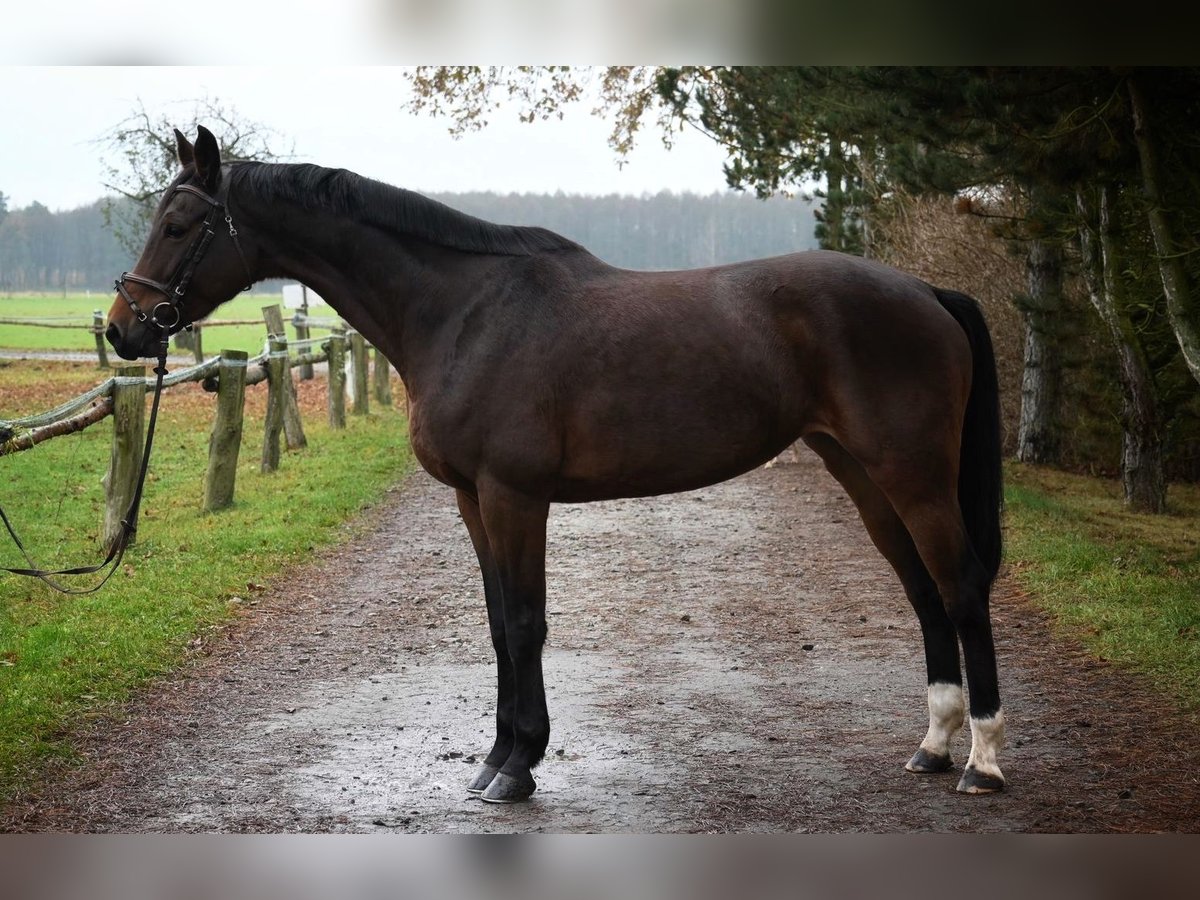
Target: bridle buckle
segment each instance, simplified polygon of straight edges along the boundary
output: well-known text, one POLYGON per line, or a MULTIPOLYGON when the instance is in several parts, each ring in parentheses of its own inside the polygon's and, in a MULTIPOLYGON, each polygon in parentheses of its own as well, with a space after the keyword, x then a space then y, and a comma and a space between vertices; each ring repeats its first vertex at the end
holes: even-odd
POLYGON ((155 305, 151 311, 149 318, 150 322, 158 327, 162 330, 169 333, 178 326, 182 318, 182 314, 180 306, 170 301, 164 300, 155 305), (174 313, 174 320, 169 325, 159 318, 159 310, 164 307, 174 313))

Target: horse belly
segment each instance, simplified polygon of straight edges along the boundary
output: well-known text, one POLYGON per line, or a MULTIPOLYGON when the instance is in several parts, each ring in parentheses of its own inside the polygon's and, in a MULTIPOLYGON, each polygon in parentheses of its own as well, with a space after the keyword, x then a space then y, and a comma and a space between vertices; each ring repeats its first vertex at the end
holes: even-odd
POLYGON ((592 404, 570 419, 564 444, 564 457, 554 499, 562 503, 663 494, 695 489, 735 477, 769 460, 799 436, 800 425, 783 414, 777 395, 772 396, 760 386, 754 390, 663 390, 658 393, 637 392, 630 403, 592 404))

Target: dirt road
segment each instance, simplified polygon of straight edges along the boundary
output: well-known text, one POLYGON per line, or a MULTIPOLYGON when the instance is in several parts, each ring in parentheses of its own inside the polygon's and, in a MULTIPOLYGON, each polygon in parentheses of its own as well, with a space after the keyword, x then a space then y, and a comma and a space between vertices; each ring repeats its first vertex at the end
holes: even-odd
MULTIPOLYGON (((1008 582, 1000 582, 994 602, 1009 739, 1002 761, 1011 786, 1005 794, 970 798, 954 792, 959 773, 917 778, 902 769, 927 724, 920 632, 892 573, 870 546, 853 509, 813 456, 684 496, 553 508, 549 560, 549 641, 545 664, 553 733, 534 801, 513 807, 488 806, 463 791, 492 732, 494 681, 485 614, 469 545, 449 491, 420 474, 395 491, 351 541, 262 592, 245 596, 243 619, 199 648, 191 665, 132 704, 126 719, 85 738, 87 764, 5 811, 0 826, 10 830, 163 831, 1105 831, 1200 830, 1200 763, 1195 726, 1137 680, 1095 661, 1058 637, 1008 582)), ((966 734, 955 757, 966 759, 966 734)))

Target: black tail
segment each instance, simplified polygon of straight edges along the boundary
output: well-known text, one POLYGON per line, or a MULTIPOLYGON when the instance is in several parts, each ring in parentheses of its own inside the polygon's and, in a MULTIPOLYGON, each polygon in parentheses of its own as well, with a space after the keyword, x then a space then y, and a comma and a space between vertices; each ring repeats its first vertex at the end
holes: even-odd
POLYGON ((970 540, 990 579, 994 579, 1000 566, 1002 547, 1000 515, 1002 499, 1001 437, 998 383, 993 349, 986 323, 975 300, 958 292, 934 288, 938 300, 966 332, 971 347, 973 359, 972 385, 965 413, 961 445, 958 489, 960 506, 970 540))

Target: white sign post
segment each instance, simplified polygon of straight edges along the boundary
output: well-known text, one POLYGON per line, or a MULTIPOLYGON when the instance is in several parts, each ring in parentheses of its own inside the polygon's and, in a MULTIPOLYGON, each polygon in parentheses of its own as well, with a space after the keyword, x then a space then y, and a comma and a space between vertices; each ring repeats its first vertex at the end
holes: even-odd
POLYGON ((282 289, 283 293, 283 304, 285 308, 306 310, 310 307, 320 305, 326 305, 324 300, 315 291, 300 284, 284 284, 282 289))

